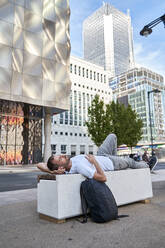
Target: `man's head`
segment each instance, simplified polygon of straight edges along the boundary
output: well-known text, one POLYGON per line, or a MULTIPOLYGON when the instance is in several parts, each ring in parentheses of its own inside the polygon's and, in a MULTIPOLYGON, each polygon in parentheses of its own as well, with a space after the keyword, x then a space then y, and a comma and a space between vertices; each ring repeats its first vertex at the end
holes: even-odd
POLYGON ((49 170, 53 171, 54 170, 58 170, 59 168, 63 169, 68 170, 70 169, 69 164, 70 160, 69 156, 63 155, 53 155, 48 159, 47 164, 47 168, 48 166, 49 170))

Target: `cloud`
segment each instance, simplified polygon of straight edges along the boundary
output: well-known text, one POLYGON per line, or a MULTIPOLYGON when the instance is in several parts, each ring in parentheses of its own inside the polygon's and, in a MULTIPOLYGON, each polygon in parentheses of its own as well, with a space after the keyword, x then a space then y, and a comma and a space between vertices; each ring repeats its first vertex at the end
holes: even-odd
POLYGON ((142 66, 152 70, 153 71, 162 75, 165 77, 165 66, 163 60, 165 58, 162 58, 162 53, 161 49, 159 49, 152 51, 148 51, 144 48, 142 43, 135 43, 134 46, 135 62, 138 64, 142 65, 142 66))

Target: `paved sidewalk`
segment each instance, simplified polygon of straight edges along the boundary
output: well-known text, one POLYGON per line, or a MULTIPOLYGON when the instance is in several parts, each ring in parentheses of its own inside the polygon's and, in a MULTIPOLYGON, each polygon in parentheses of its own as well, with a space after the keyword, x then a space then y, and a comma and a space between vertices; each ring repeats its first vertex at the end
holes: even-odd
POLYGON ((161 169, 163 170, 154 170, 151 174, 151 176, 152 182, 163 181, 165 181, 165 169, 161 169))
MULTIPOLYGON (((165 236, 164 227, 165 229, 165 181, 153 182, 154 197, 152 199, 150 204, 136 203, 124 206, 119 208, 119 214, 129 214, 129 217, 113 221, 103 224, 98 224, 94 223, 89 219, 88 223, 82 224, 75 218, 69 219, 66 223, 58 224, 39 219, 37 211, 37 201, 30 199, 30 194, 36 195, 36 190, 22 191, 21 196, 25 200, 21 202, 14 202, 11 204, 0 206, 0 247, 7 248, 53 248, 57 247, 62 248, 164 248, 165 236), (29 191, 29 197, 26 196, 29 191)), ((17 195, 12 193, 14 199, 17 195)), ((8 195, 9 199, 12 196, 8 195)))

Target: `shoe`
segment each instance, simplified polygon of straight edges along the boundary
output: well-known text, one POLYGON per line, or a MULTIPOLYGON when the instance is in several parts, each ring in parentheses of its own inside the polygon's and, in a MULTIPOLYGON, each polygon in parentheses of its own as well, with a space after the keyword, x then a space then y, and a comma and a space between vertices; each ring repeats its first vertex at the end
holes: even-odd
POLYGON ((153 171, 158 162, 158 158, 156 156, 152 156, 149 161, 148 163, 151 173, 153 171))

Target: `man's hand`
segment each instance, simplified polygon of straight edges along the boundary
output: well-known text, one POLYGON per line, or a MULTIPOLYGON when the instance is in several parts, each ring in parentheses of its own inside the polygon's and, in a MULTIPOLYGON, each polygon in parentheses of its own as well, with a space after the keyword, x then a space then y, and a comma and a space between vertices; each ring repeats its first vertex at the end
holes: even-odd
POLYGON ((64 174, 65 173, 65 169, 63 168, 58 168, 58 170, 54 170, 49 172, 52 174, 56 174, 57 175, 64 174))
POLYGON ((91 164, 95 164, 96 161, 94 156, 90 154, 88 155, 85 156, 85 157, 91 164))
POLYGON ((94 174, 93 179, 98 180, 96 181, 106 182, 106 180, 107 180, 103 170, 101 168, 99 164, 93 155, 89 154, 91 155, 86 155, 85 157, 89 162, 95 166, 96 170, 96 172, 94 174))

